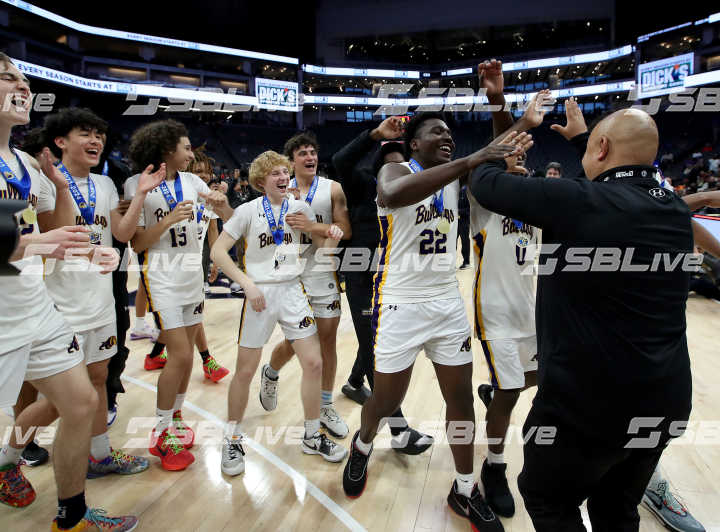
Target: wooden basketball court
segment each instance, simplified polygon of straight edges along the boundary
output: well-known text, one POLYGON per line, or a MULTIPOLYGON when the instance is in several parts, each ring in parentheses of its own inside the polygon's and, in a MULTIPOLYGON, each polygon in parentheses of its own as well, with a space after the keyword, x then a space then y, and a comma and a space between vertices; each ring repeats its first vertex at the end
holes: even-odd
MULTIPOLYGON (((244 428, 252 441, 246 447, 246 472, 239 477, 225 477, 220 470, 221 422, 225 421, 230 375, 216 385, 204 379, 198 354, 183 412, 187 422, 196 422, 195 463, 184 472, 166 472, 147 450, 147 437, 155 421, 155 386, 159 372, 145 372, 142 362, 151 345, 148 340, 128 342, 131 351, 125 374, 126 394, 119 396, 119 416, 110 431, 112 445, 150 458, 151 469, 134 477, 114 476, 87 481, 87 504, 106 508, 111 515, 128 513, 140 516, 139 531, 171 530, 176 531, 356 530, 387 531, 467 531, 470 524, 450 511, 445 500, 455 474, 450 449, 443 441, 444 406, 431 364, 422 354, 418 359, 403 409, 414 428, 432 432, 438 442, 422 456, 397 455, 389 446, 389 430, 385 427, 376 439, 366 490, 358 500, 347 499, 341 486, 344 463, 332 464, 301 452, 296 433, 303 425, 299 364, 294 360, 281 372, 278 409, 265 413, 258 400, 259 377, 253 382, 244 428), (211 443, 202 445, 203 433, 211 443)), ((674 491, 708 531, 720 531, 720 425, 718 419, 720 392, 716 379, 720 372, 719 344, 720 304, 692 295, 688 303, 688 337, 693 369, 693 410, 689 437, 674 443, 663 455, 662 468, 674 491)), ((0 506, 0 531, 14 532, 47 530, 56 512, 56 495, 51 464, 23 469, 38 493, 37 500, 24 510, 0 506)), ((236 298, 206 300, 205 327, 212 355, 232 371, 235 367, 237 330, 242 302, 236 298)), ((339 393, 354 361, 357 344, 345 297, 338 337, 338 371, 335 389, 336 408, 350 426, 350 436, 340 441, 346 448, 360 423, 360 407, 339 393)), ((513 416, 510 439, 505 454, 508 464, 508 476, 517 506, 515 518, 502 520, 507 531, 517 532, 534 530, 517 489, 516 479, 522 464, 521 428, 534 394, 533 390, 523 393, 513 416)), ((487 369, 479 343, 474 339, 474 386, 488 381, 487 369)), ((666 530, 654 515, 641 506, 641 532, 666 530)), ((472 270, 457 272, 469 317, 472 270)), ((487 449, 485 443, 476 444, 476 476, 487 449)), ((0 412, 0 432, 5 437, 11 420, 0 412)), ((485 408, 476 396, 475 410, 478 421, 484 420, 485 408)), ((277 327, 269 344, 273 345, 282 338, 277 327)), ((269 360, 271 347, 265 347, 262 362, 269 360)), ((131 289, 135 290, 137 278, 131 275, 131 289)), ((672 400, 672 390, 668 390, 667 400, 672 400)))

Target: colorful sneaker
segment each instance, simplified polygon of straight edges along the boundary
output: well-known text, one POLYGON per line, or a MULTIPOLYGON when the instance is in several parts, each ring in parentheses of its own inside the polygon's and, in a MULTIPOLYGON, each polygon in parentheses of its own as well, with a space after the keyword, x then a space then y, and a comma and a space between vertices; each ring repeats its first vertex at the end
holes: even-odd
POLYGON ((235 439, 225 438, 222 451, 221 470, 224 474, 231 476, 235 476, 243 473, 245 468, 244 459, 245 452, 241 444, 242 440, 239 438, 235 439))
POLYGON ((21 456, 25 465, 33 467, 39 466, 47 462, 49 458, 49 452, 44 448, 39 446, 32 440, 24 449, 21 456))
POLYGON ((351 498, 356 498, 360 496, 365 488, 367 480, 367 467, 372 450, 366 455, 356 447, 355 443, 359 436, 359 431, 357 431, 352 439, 350 455, 345 465, 343 476, 343 488, 346 495, 351 498))
POLYGON ((477 484, 473 486, 471 496, 467 497, 457 492, 457 483, 454 481, 447 499, 449 506, 456 514, 469 520, 473 531, 478 532, 504 532, 504 528, 501 522, 493 512, 478 489, 477 484))
POLYGON ((207 360, 203 365, 203 369, 205 378, 214 382, 218 382, 228 374, 229 370, 222 366, 218 364, 215 358, 210 355, 207 360))
POLYGON ((89 455, 89 460, 87 476, 88 479, 98 478, 111 473, 115 473, 121 475, 129 475, 139 473, 148 469, 149 463, 147 459, 142 457, 130 455, 118 450, 111 450, 111 454, 103 460, 98 461, 89 455))
POLYGON ((672 530, 682 532, 705 532, 705 528, 692 516, 682 503, 678 501, 670 491, 667 482, 663 480, 659 482, 657 491, 649 488, 644 491, 643 502, 658 518, 664 522, 666 526, 672 530))
POLYGON ((151 325, 145 322, 143 326, 139 328, 135 328, 131 331, 130 338, 131 340, 150 339, 154 342, 156 341, 160 331, 151 325))
POLYGON ((163 468, 169 471, 179 471, 185 469, 194 462, 195 458, 183 445, 175 434, 166 429, 158 437, 154 429, 151 434, 151 446, 148 451, 153 455, 161 458, 161 463, 163 468))
POLYGON ((323 433, 317 432, 310 438, 303 440, 301 445, 302 451, 306 454, 316 454, 322 456, 325 460, 333 463, 342 461, 347 454, 347 450, 331 440, 323 433))
POLYGON ((173 432, 184 446, 188 450, 192 448, 194 444, 195 435, 194 432, 183 420, 181 410, 176 410, 173 414, 173 419, 171 427, 173 432))
POLYGON ((324 406, 321 406, 320 413, 320 422, 322 426, 324 426, 331 435, 337 438, 344 438, 349 434, 349 429, 347 425, 337 412, 332 405, 328 405, 324 406))
POLYGON ((138 519, 134 516, 129 516, 107 517, 105 510, 97 508, 88 508, 83 518, 80 522, 70 529, 60 528, 57 523, 57 518, 52 522, 51 532, 59 532, 63 531, 74 532, 129 532, 135 529, 138 524, 138 519))
POLYGON ((151 357, 149 353, 146 355, 144 363, 144 369, 150 371, 157 369, 163 369, 167 362, 167 354, 164 348, 161 353, 155 357, 151 357))
POLYGON ((266 375, 266 370, 269 366, 269 364, 264 364, 261 369, 261 380, 259 397, 262 407, 267 411, 273 411, 277 406, 277 392, 279 377, 272 379, 266 375))
POLYGON ((0 469, 0 502, 15 507, 25 507, 32 503, 36 498, 36 494, 32 486, 23 474, 20 468, 19 464, 9 464, 0 469))

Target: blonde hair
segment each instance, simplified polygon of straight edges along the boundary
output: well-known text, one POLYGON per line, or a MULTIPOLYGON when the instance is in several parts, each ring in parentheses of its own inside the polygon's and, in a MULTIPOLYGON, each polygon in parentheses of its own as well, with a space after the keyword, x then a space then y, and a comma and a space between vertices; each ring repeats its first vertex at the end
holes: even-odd
POLYGON ((265 179, 271 172, 274 167, 279 166, 284 166, 291 172, 292 166, 288 158, 274 151, 269 150, 256 157, 251 164, 249 171, 249 182, 252 187, 259 192, 264 193, 264 189, 263 184, 259 182, 265 179))

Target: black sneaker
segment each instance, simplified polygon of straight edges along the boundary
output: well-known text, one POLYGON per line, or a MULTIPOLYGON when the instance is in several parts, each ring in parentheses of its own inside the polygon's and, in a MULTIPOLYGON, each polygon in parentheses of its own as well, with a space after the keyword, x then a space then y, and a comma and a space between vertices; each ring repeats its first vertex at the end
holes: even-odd
POLYGON ((492 400, 493 394, 493 387, 488 384, 482 384, 478 386, 478 395, 480 399, 484 404, 487 410, 489 408, 492 400))
POLYGON ((514 500, 509 488, 506 475, 507 464, 490 464, 486 459, 483 463, 480 476, 488 503, 494 512, 503 517, 512 517, 515 512, 514 500))
POLYGON ((456 491, 457 485, 455 480, 447 499, 451 509, 460 516, 466 518, 470 521, 472 529, 476 532, 504 532, 504 527, 500 521, 490 508, 475 484, 469 498, 461 494, 456 491))
POLYGON ((408 455, 419 455, 428 449, 433 445, 434 441, 433 437, 419 432, 412 428, 408 427, 408 428, 396 436, 395 435, 391 441, 391 445, 394 450, 400 453, 408 455))
POLYGON ((354 388, 348 383, 344 384, 341 389, 341 390, 344 395, 358 404, 363 405, 371 395, 371 391, 366 387, 364 385, 358 388, 354 388))
POLYGON ((350 454, 344 469, 343 478, 343 488, 346 495, 351 498, 357 498, 363 493, 367 479, 367 466, 372 450, 366 455, 356 448, 355 443, 360 434, 358 430, 353 437, 351 445, 350 454))
POLYGON ((49 458, 49 454, 47 450, 39 446, 32 440, 24 449, 21 456, 26 465, 35 467, 43 464, 47 462, 49 458))

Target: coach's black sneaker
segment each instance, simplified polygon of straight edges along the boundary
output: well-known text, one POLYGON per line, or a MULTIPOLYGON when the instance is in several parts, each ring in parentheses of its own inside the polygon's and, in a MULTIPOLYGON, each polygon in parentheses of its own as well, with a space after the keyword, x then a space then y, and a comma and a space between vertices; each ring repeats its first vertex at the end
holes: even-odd
POLYGON ((493 394, 493 387, 488 384, 482 384, 478 386, 478 395, 480 399, 484 404, 487 410, 489 408, 492 400, 493 394))
POLYGON ((39 446, 32 440, 24 449, 21 456, 27 466, 38 466, 47 462, 49 458, 49 454, 47 450, 39 446))
POLYGON ((367 466, 372 450, 366 455, 359 450, 354 444, 360 435, 358 430, 353 437, 350 450, 350 454, 345 466, 343 476, 343 488, 346 495, 351 498, 357 498, 363 493, 367 479, 367 466))
POLYGON ((506 475, 507 464, 490 464, 486 459, 483 463, 480 477, 485 490, 485 495, 490 506, 494 512, 503 517, 512 517, 515 512, 514 500, 509 488, 506 475))
POLYGON ((344 395, 358 404, 363 405, 371 395, 371 391, 363 385, 358 388, 353 387, 349 382, 342 386, 341 390, 344 395))
POLYGON ((467 497, 457 492, 457 485, 455 480, 447 499, 448 503, 452 510, 460 516, 466 518, 470 521, 473 531, 478 532, 504 532, 504 527, 500 521, 488 505, 479 491, 477 485, 473 486, 471 497, 467 497))
POLYGON ((408 455, 419 455, 428 449, 433 445, 434 441, 433 437, 419 432, 412 428, 408 427, 403 431, 391 439, 391 445, 394 450, 400 453, 408 455))

